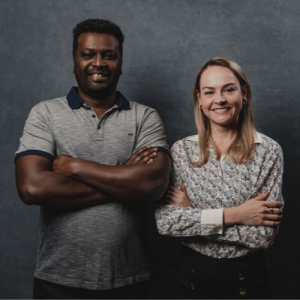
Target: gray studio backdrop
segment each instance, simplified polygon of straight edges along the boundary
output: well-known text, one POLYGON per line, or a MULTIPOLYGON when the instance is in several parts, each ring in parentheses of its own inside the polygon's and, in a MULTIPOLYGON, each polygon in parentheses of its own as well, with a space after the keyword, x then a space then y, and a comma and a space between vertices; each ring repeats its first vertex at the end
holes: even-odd
MULTIPOLYGON (((0 0, 0 64, 1 68, 0 79, 1 90, 0 113, 1 146, 0 201, 0 298, 30 298, 38 243, 39 207, 23 205, 17 194, 14 176, 14 153, 17 149, 25 121, 32 106, 41 101, 65 95, 75 82, 72 72, 72 28, 79 22, 88 18, 102 18, 111 20, 121 27, 125 35, 123 73, 118 88, 129 99, 156 108, 165 124, 169 145, 186 136, 196 134, 191 93, 196 72, 205 61, 214 56, 225 56, 237 61, 245 72, 252 86, 255 117, 260 131, 279 142, 283 149, 285 160, 285 169, 283 194, 286 202, 284 220, 274 244, 266 253, 270 282, 274 298, 300 298, 299 270, 300 266, 299 252, 300 240, 300 186, 299 182, 300 140, 299 96, 300 92, 300 1, 296 0, 149 0, 88 0, 84 1, 74 0, 0 0)), ((160 298, 175 297, 174 290, 175 275, 178 264, 179 243, 177 239, 158 236, 149 203, 149 248, 153 278, 151 296, 160 298)))

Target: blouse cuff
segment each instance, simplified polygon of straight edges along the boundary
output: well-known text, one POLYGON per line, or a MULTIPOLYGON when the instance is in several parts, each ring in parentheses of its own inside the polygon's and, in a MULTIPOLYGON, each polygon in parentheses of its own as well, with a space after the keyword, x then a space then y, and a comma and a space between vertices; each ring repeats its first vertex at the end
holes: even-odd
POLYGON ((220 234, 220 236, 223 232, 223 208, 221 209, 212 209, 202 210, 201 219, 201 231, 203 236, 207 235, 220 234))

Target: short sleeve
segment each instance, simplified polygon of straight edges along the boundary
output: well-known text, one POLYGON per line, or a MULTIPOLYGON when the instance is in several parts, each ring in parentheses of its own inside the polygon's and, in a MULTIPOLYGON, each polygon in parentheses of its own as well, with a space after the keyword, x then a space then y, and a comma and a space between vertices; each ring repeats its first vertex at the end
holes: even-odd
POLYGON ((20 145, 15 157, 16 159, 22 156, 29 155, 36 155, 45 157, 49 159, 49 160, 53 160, 55 156, 55 143, 54 139, 49 122, 46 115, 47 111, 43 103, 41 103, 33 107, 26 121, 24 129, 23 134, 20 140, 20 145))
POLYGON ((158 114, 155 109, 148 108, 145 112, 140 125, 134 152, 145 146, 150 145, 153 147, 157 147, 161 151, 167 152, 170 156, 167 143, 166 136, 163 124, 158 114))

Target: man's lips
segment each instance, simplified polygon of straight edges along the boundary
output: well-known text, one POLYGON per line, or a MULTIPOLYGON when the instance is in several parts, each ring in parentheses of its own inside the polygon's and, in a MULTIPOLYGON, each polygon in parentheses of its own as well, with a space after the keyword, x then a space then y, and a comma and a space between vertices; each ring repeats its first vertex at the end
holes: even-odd
POLYGON ((221 115, 219 114, 224 114, 228 112, 231 108, 229 107, 224 107, 226 108, 222 107, 224 108, 219 108, 213 109, 213 113, 214 111, 215 113, 221 115))
POLYGON ((89 78, 93 81, 100 82, 106 81, 108 78, 108 73, 104 73, 101 72, 97 73, 90 73, 88 74, 89 78))

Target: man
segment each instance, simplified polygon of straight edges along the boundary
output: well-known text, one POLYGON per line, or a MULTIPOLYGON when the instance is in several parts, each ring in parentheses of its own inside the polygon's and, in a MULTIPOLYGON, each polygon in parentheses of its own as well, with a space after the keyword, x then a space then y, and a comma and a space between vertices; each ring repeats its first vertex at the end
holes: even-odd
POLYGON ((41 205, 40 222, 40 238, 36 270, 34 276, 34 298, 146 298, 149 273, 145 247, 146 235, 146 200, 158 200, 167 188, 170 168, 170 160, 163 125, 155 110, 129 101, 120 93, 115 90, 122 71, 122 46, 124 38, 119 26, 105 20, 89 19, 78 24, 73 31, 73 50, 74 72, 79 88, 72 88, 67 96, 39 103, 32 109, 26 122, 19 149, 16 153, 16 178, 19 195, 25 204, 41 205))

